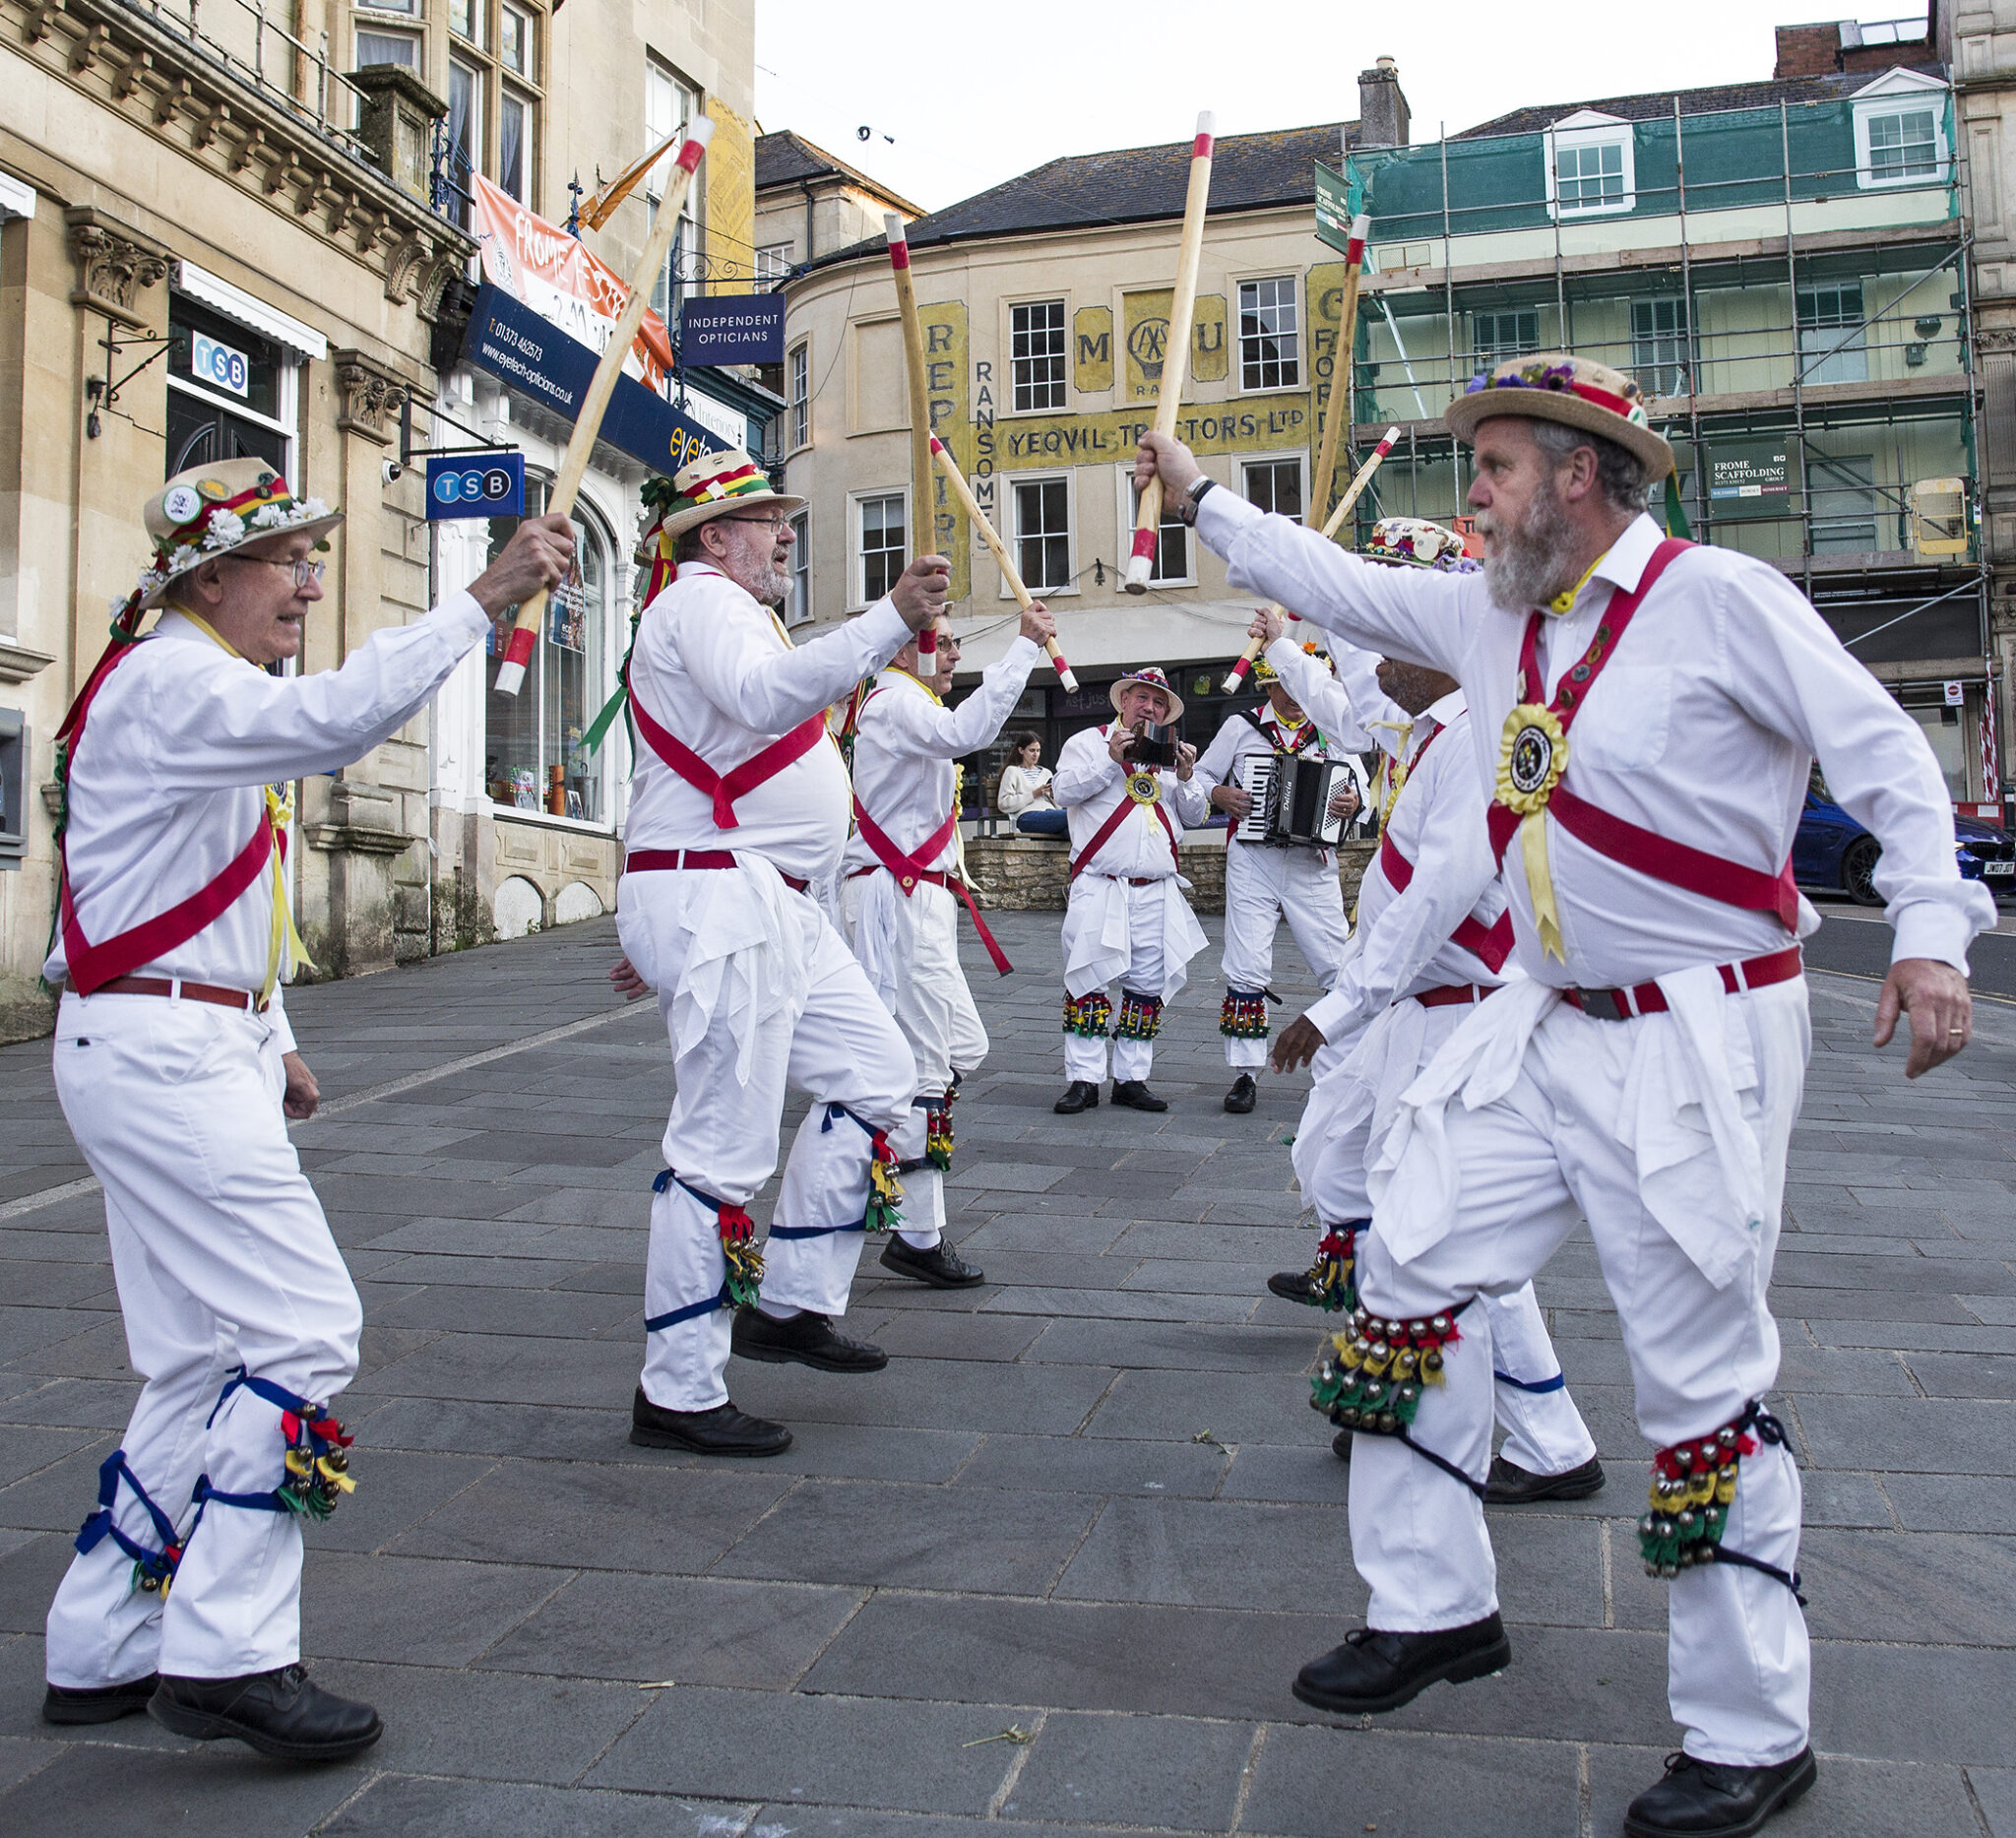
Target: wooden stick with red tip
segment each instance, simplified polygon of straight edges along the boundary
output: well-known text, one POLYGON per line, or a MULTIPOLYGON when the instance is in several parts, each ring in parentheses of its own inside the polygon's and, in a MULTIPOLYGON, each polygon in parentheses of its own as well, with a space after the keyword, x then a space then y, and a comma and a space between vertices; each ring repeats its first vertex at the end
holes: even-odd
POLYGON ((1309 501, 1319 514, 1328 506, 1343 432, 1352 422, 1354 356, 1359 293, 1369 222, 1368 215, 1361 213, 1353 222, 1348 238, 1346 271, 1337 342, 1333 353, 1331 385, 1309 501))
MULTIPOLYGON (((1186 379, 1214 151, 1215 115, 1207 110, 1199 114, 1190 166, 1176 279, 1172 298, 1155 423, 1155 432, 1173 439, 1186 379)), ((1147 593, 1160 539, 1164 494, 1159 475, 1140 492, 1135 536, 1123 582, 1125 592, 1137 595, 1147 593)))
MULTIPOLYGON (((1028 611, 1035 601, 1021 578, 1002 539, 974 497, 953 457, 934 433, 930 438, 930 451, 952 493, 1001 568, 1006 583, 1021 608, 1028 611)), ((1044 640, 1044 648, 1066 692, 1075 692, 1079 684, 1054 639, 1044 640)))
MULTIPOLYGON (((1391 425, 1362 466, 1322 529, 1324 539, 1332 539, 1398 439, 1400 429, 1391 425)), ((1228 694, 1238 691, 1262 649, 1261 640, 1251 638, 1222 685, 1222 692, 1228 694)), ((1271 603, 1271 609, 1279 613, 1287 610, 1277 603, 1271 603)))
MULTIPOLYGON (((626 357, 639 331, 658 276, 662 272, 679 227, 682 204, 714 130, 707 116, 695 117, 676 158, 627 297, 581 403, 547 509, 550 514, 571 515, 598 432, 626 357)), ((498 693, 518 696, 535 650, 547 593, 539 590, 520 605, 495 683, 498 693)))
MULTIPOLYGON (((933 533, 935 495, 924 347, 904 222, 896 213, 885 214, 885 228, 902 326, 910 406, 914 535, 913 554, 931 552, 925 536, 933 533)), ((937 629, 934 622, 916 633, 919 677, 929 678, 936 673, 937 629)))

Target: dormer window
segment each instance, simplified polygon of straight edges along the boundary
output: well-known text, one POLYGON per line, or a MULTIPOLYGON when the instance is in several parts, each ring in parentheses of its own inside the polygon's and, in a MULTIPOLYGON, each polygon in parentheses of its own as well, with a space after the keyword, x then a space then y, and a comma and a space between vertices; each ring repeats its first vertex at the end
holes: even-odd
POLYGON ((1947 90, 1943 84, 1913 71, 1894 68, 1854 97, 1858 187, 1862 189, 1944 184, 1950 171, 1946 128, 1947 90))
POLYGON ((1581 110, 1554 125, 1545 136, 1547 194, 1550 207, 1560 220, 1631 211, 1636 206, 1632 128, 1627 121, 1591 110, 1581 110))

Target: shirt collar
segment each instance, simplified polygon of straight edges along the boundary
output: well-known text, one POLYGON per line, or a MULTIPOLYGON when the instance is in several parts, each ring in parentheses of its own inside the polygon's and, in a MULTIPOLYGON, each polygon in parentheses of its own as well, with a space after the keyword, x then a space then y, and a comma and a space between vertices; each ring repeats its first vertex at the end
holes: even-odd
POLYGON ((1467 703, 1464 691, 1460 687, 1432 703, 1423 713, 1423 717, 1434 724, 1437 729, 1447 727, 1466 712, 1467 703))
POLYGON ((1606 581, 1623 593, 1634 592, 1653 553, 1663 539, 1663 532, 1649 514, 1641 513, 1626 529, 1597 564, 1591 577, 1591 584, 1599 580, 1606 581))

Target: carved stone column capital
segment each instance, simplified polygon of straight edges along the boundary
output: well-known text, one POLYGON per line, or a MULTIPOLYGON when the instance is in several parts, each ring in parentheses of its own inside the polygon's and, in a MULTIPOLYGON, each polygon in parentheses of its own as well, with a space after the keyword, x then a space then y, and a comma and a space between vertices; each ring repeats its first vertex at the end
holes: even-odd
POLYGON ((78 285, 70 296, 73 303, 87 306, 129 328, 145 329, 150 322, 139 304, 141 293, 165 278, 172 256, 167 248, 90 206, 70 208, 65 214, 71 251, 78 268, 78 285))
POLYGON ((393 423, 409 398, 410 388, 404 380, 359 350, 345 349, 332 352, 343 403, 337 424, 342 431, 358 434, 383 446, 393 437, 393 423))

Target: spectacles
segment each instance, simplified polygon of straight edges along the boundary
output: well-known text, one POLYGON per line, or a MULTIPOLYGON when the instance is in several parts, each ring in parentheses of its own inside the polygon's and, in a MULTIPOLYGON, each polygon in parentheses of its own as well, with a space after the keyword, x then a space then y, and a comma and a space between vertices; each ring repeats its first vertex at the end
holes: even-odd
POLYGON ((779 534, 790 524, 788 516, 747 517, 724 517, 719 521, 765 528, 779 534))
POLYGON ((291 569, 294 587, 298 591, 312 585, 319 585, 324 578, 327 562, 305 558, 292 559, 227 554, 217 559, 227 561, 291 569))

